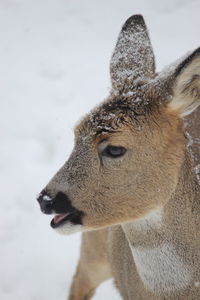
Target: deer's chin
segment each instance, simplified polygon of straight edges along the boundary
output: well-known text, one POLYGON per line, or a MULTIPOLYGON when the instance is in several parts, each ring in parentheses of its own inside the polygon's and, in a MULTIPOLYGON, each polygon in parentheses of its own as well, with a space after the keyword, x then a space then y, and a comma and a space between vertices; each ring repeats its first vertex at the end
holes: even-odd
POLYGON ((74 210, 74 211, 70 213, 58 214, 55 215, 50 224, 51 227, 55 230, 65 235, 67 235, 75 233, 81 231, 84 226, 82 224, 82 217, 83 213, 78 211, 79 210, 74 210))
POLYGON ((75 233, 84 231, 84 226, 79 224, 73 224, 73 223, 69 221, 67 221, 63 222, 60 226, 56 227, 52 227, 51 225, 51 227, 59 233, 64 235, 68 235, 73 234, 75 233))

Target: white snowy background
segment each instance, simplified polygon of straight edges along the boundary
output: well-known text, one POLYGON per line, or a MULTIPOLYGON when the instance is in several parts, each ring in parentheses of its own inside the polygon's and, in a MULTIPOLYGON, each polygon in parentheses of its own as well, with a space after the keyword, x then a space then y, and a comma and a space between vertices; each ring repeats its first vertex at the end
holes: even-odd
MULTIPOLYGON (((42 215, 36 202, 35 197, 58 169, 67 159, 73 147, 73 127, 79 118, 107 96, 110 84, 109 77, 109 61, 120 27, 129 16, 136 13, 142 13, 145 17, 149 29, 157 60, 158 69, 177 59, 188 51, 200 46, 200 0, 47 0, 0 0, 0 168, 0 183, 1 187, 0 206, 0 300, 65 300, 78 259, 80 242, 80 234, 65 237, 57 234, 49 226, 51 217, 42 215)), ((119 300, 121 298, 110 280, 100 287, 94 299, 98 300, 107 299, 119 300)))

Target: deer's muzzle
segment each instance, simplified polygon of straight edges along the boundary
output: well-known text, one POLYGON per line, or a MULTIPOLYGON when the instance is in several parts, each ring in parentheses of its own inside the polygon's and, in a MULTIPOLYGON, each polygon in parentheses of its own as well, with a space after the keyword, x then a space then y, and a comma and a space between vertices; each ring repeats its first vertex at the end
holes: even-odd
POLYGON ((58 192, 55 197, 52 198, 47 192, 47 191, 43 190, 39 195, 37 198, 37 200, 39 203, 41 211, 45 214, 56 214, 56 216, 52 219, 51 224, 52 227, 55 228, 59 226, 65 222, 68 221, 76 225, 78 224, 82 224, 82 220, 83 212, 79 211, 79 210, 72 206, 70 199, 62 192, 58 192))

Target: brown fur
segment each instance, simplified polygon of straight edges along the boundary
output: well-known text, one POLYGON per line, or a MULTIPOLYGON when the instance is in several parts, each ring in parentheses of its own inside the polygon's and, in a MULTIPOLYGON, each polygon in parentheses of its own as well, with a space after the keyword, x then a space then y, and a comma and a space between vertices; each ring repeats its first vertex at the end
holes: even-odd
MULTIPOLYGON (((113 89, 108 99, 87 115, 75 129, 75 147, 69 159, 45 188, 53 198, 60 191, 66 194, 75 208, 83 212, 82 225, 76 228, 84 231, 82 239, 81 256, 71 288, 69 299, 77 300, 90 299, 98 285, 108 278, 113 277, 123 299, 144 300, 176 300, 200 300, 200 236, 199 231, 200 219, 199 188, 186 147, 187 142, 183 133, 181 117, 199 105, 200 93, 200 49, 196 51, 180 64, 169 72, 156 76, 154 68, 154 57, 145 24, 141 16, 133 16, 125 24, 119 37, 111 62, 111 74, 113 89), (122 157, 116 158, 107 157, 101 153, 109 145, 125 147, 127 151, 122 157)), ((64 224, 60 231, 64 233, 69 232, 68 224, 64 224)))

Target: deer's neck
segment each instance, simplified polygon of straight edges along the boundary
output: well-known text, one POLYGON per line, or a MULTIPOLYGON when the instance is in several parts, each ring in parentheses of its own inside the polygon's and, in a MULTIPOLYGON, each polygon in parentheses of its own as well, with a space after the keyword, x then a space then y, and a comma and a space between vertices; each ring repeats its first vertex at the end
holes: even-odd
POLYGON ((194 278, 195 270, 193 258, 197 253, 193 241, 197 238, 196 233, 199 229, 195 227, 199 206, 197 182, 194 175, 189 161, 187 157, 182 167, 176 190, 173 196, 164 207, 151 211, 148 215, 136 221, 122 225, 122 227, 128 240, 139 275, 146 287, 155 292, 160 293, 172 293, 178 290, 182 290, 188 287, 193 282, 194 286, 198 280, 194 278))

